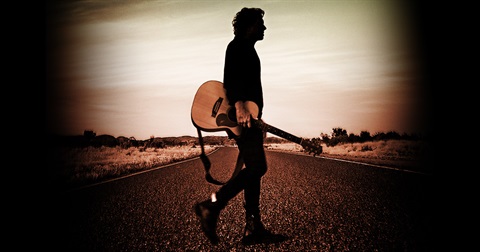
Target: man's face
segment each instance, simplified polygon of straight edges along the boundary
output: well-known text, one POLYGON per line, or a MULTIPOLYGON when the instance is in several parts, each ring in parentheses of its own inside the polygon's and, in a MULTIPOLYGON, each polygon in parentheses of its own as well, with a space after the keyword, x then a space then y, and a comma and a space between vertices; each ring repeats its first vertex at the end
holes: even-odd
POLYGON ((264 21, 263 19, 259 19, 253 26, 248 29, 247 33, 247 37, 252 39, 255 40, 263 40, 264 36, 264 32, 266 29, 265 24, 264 26, 264 21))

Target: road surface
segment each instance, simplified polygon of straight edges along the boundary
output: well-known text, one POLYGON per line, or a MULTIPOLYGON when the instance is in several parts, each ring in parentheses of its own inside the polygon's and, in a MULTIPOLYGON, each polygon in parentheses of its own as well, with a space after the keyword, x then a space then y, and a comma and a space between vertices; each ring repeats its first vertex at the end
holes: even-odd
MULTIPOLYGON (((204 168, 198 158, 127 177, 62 193, 55 198, 51 228, 57 232, 48 236, 49 247, 65 251, 364 251, 426 251, 432 249, 432 176, 318 157, 267 151, 269 169, 262 181, 261 211, 264 225, 273 232, 285 235, 289 238, 281 243, 244 246, 240 242, 244 225, 243 194, 238 194, 221 213, 218 224, 219 245, 212 246, 201 232, 198 220, 193 210, 193 204, 206 198, 219 187, 209 184, 204 180, 204 168)), ((212 175, 220 180, 228 179, 235 165, 237 149, 225 147, 220 149, 209 156, 212 166, 212 175)))

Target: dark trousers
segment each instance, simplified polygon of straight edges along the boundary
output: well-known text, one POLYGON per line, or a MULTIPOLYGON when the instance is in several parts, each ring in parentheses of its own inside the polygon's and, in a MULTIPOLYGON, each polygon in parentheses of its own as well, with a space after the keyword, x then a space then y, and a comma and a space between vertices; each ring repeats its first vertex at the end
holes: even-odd
POLYGON ((236 141, 238 146, 239 152, 245 164, 245 168, 240 171, 235 177, 217 191, 216 195, 218 203, 222 208, 226 206, 229 200, 234 197, 243 190, 244 194, 246 214, 249 215, 259 215, 259 205, 260 195, 261 179, 267 170, 267 166, 263 144, 263 133, 261 129, 255 127, 243 129, 240 138, 236 141))

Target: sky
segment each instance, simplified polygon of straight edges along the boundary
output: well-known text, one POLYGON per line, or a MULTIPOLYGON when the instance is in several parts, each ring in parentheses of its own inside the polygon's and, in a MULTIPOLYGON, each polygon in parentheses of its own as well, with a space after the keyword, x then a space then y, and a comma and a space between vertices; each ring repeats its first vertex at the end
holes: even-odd
MULTIPOLYGON (((196 136, 197 132, 192 123, 190 115, 193 98, 200 85, 209 80, 223 81, 223 68, 226 45, 233 39, 232 18, 242 7, 257 7, 265 10, 265 38, 254 45, 261 61, 264 104, 263 119, 266 123, 297 136, 310 138, 332 133, 332 129, 340 127, 353 134, 395 131, 399 133, 416 134, 426 133, 428 115, 425 82, 412 9, 398 1, 367 0, 363 1, 193 1, 59 1, 48 6, 47 19, 47 127, 51 133, 65 135, 82 135, 85 130, 92 130, 98 135, 124 136, 145 139, 152 137, 196 136)), ((227 135, 222 131, 203 135, 227 135)))

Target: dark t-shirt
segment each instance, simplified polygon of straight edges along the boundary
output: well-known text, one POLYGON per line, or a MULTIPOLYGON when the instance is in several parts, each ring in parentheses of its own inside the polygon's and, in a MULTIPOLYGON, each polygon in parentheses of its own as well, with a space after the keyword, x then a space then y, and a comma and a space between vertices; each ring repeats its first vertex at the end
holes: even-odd
POLYGON ((263 94, 261 80, 261 71, 260 60, 254 47, 254 45, 242 39, 234 38, 228 45, 226 50, 224 70, 224 78, 223 82, 226 90, 226 94, 229 101, 229 105, 233 106, 238 101, 253 101, 259 106, 259 113, 258 118, 261 118, 263 106, 263 94))

